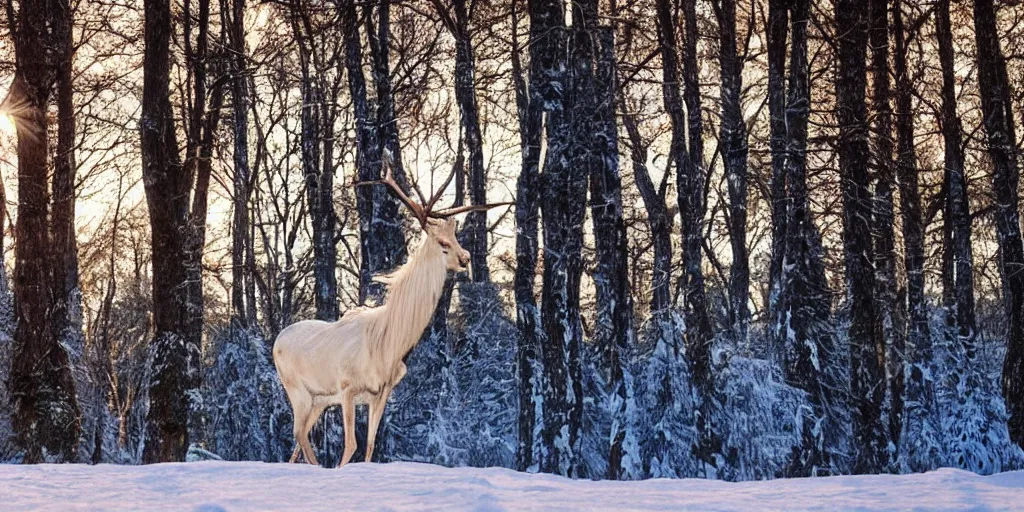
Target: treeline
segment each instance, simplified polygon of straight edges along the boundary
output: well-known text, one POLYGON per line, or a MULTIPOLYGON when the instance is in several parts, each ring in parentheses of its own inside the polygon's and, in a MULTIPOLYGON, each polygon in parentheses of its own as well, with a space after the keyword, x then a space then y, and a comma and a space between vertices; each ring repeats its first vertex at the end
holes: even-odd
MULTIPOLYGON (((372 277, 402 264, 417 236, 384 186, 354 186, 380 177, 384 153, 395 156, 394 178, 411 194, 437 186, 433 174, 456 170, 445 200, 461 206, 511 197, 514 209, 467 214, 459 236, 472 257, 472 277, 454 276, 385 418, 380 459, 513 467, 580 477, 702 476, 729 479, 928 470, 946 464, 992 473, 1024 462, 1024 254, 1019 215, 1020 38, 1024 8, 992 1, 781 0, 499 1, 145 0, 142 5, 101 0, 5 0, 2 66, 12 73, 3 107, 17 131, 6 136, 5 182, 17 190, 0 211, 0 224, 13 241, 11 287, 1 286, 7 338, 0 346, 0 455, 19 461, 163 462, 216 454, 233 459, 282 460, 289 451, 290 418, 268 354, 276 333, 299 318, 337 319, 348 307, 379 304, 385 291, 372 277)), ((313 434, 328 463, 338 454, 339 420, 330 412, 313 434)))

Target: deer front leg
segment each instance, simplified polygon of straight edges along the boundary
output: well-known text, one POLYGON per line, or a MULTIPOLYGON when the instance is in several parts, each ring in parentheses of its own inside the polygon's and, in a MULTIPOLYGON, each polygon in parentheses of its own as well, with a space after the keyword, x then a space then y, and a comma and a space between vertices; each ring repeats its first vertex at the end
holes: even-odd
POLYGON ((349 462, 354 453, 356 448, 355 425, 355 395, 351 392, 345 392, 342 399, 342 403, 344 430, 344 449, 343 456, 339 464, 339 468, 343 466, 349 462))
POLYGON ((371 462, 372 457, 375 446, 375 439, 387 400, 391 392, 391 388, 389 387, 382 391, 372 402, 369 407, 368 413, 369 417, 365 462, 371 462))

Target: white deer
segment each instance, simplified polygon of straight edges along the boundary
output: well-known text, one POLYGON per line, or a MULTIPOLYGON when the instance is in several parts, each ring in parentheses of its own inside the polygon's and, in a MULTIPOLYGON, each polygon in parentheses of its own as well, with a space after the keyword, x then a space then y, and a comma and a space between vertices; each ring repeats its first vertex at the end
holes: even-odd
POLYGON ((373 308, 360 307, 350 310, 337 322, 306 320, 291 324, 278 335, 273 348, 274 362, 292 407, 296 446, 289 462, 297 461, 300 449, 308 463, 318 464, 308 436, 311 429, 327 407, 338 405, 342 407, 344 426, 344 451, 339 467, 349 462, 356 448, 355 431, 355 405, 367 403, 369 420, 365 461, 371 461, 377 431, 389 394, 407 373, 403 358, 414 348, 430 321, 442 292, 448 271, 467 271, 470 254, 459 245, 455 235, 454 215, 469 211, 479 211, 510 203, 465 206, 433 211, 433 207, 452 179, 451 174, 436 194, 426 201, 418 187, 414 187, 420 199, 419 204, 409 198, 392 178, 389 162, 385 157, 385 179, 360 184, 384 184, 411 210, 426 234, 425 239, 406 264, 390 274, 374 278, 388 286, 387 303, 373 308))

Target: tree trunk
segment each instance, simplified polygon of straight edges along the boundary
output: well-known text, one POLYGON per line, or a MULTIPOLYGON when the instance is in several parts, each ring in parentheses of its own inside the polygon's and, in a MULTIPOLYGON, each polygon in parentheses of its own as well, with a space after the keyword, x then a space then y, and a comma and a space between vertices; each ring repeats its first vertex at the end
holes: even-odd
MULTIPOLYGON (((683 70, 684 94, 687 114, 688 158, 679 159, 682 153, 677 152, 677 188, 683 238, 683 296, 687 318, 686 344, 693 368, 693 381, 703 394, 710 392, 712 386, 710 369, 711 361, 710 346, 712 339, 711 325, 708 313, 702 266, 705 209, 706 205, 706 170, 704 166, 701 101, 698 78, 697 49, 698 38, 696 12, 696 0, 684 0, 683 6, 686 37, 684 47, 683 70)), ((702 424, 706 416, 701 415, 697 429, 705 430, 702 424)), ((673 125, 673 130, 683 131, 683 125, 673 125)))
MULTIPOLYGON (((373 275, 391 270, 404 262, 407 256, 402 218, 397 202, 388 193, 385 185, 359 187, 356 191, 357 207, 360 229, 360 304, 370 300, 376 302, 383 298, 384 287, 372 280, 373 275)), ((345 63, 356 128, 356 164, 359 182, 381 179, 381 137, 376 116, 371 110, 367 97, 366 82, 363 70, 362 48, 357 10, 353 2, 346 2, 342 8, 345 37, 345 63)), ((401 173, 401 158, 399 153, 393 152, 395 180, 404 183, 404 177, 401 173)))
POLYGON ((839 64, 836 87, 839 130, 838 151, 843 187, 843 233, 850 315, 849 341, 851 346, 851 394, 854 405, 855 473, 878 473, 885 465, 886 429, 882 424, 885 377, 884 371, 885 349, 879 326, 875 297, 874 254, 871 237, 871 196, 869 188, 868 161, 869 150, 866 101, 866 83, 867 5, 857 0, 841 0, 837 5, 837 32, 843 36, 839 38, 839 64))
POLYGON ((256 306, 252 297, 254 288, 252 273, 253 267, 248 260, 253 248, 249 207, 253 181, 249 164, 248 131, 249 122, 248 115, 250 105, 246 67, 246 53, 244 20, 245 0, 230 0, 230 11, 227 0, 222 0, 221 7, 230 23, 227 30, 231 53, 231 87, 234 139, 233 162, 234 166, 233 185, 232 254, 232 318, 235 323, 242 326, 254 325, 256 306))
POLYGON ((1011 438, 1019 445, 1024 446, 1024 320, 1022 316, 1024 304, 1024 245, 1021 238, 1018 195, 1019 177, 1017 146, 1010 87, 1005 60, 1000 47, 995 9, 991 0, 975 0, 974 15, 978 65, 978 74, 988 151, 993 163, 993 191, 996 207, 996 221, 1005 312, 1007 324, 1007 352, 1003 369, 1002 384, 1004 397, 1010 417, 1008 424, 1011 438))
POLYGON ((869 40, 871 50, 872 106, 873 110, 874 164, 877 175, 874 202, 874 217, 875 261, 877 300, 881 332, 886 349, 886 364, 888 436, 897 447, 903 421, 903 404, 905 340, 905 331, 902 325, 903 319, 898 310, 896 267, 895 224, 893 191, 895 187, 893 155, 891 91, 889 62, 888 19, 888 0, 871 0, 869 40))
POLYGON ((547 340, 542 346, 545 375, 543 445, 546 454, 540 462, 540 471, 575 476, 582 421, 582 405, 581 357, 582 330, 579 306, 579 288, 582 271, 582 249, 587 180, 586 168, 579 164, 578 128, 574 122, 576 99, 582 97, 575 78, 580 61, 587 58, 587 47, 570 49, 565 24, 565 7, 560 1, 530 2, 530 45, 536 49, 531 62, 531 100, 548 112, 546 125, 547 149, 544 171, 540 178, 545 255, 543 262, 542 322, 547 340))
POLYGON ((317 319, 329 321, 337 320, 338 314, 336 267, 337 259, 334 232, 336 222, 333 206, 333 173, 323 173, 321 156, 322 142, 322 119, 324 106, 323 91, 308 66, 303 69, 301 90, 303 107, 301 121, 301 157, 313 240, 314 264, 314 294, 317 319))
POLYGON ((945 174, 947 181, 947 190, 945 212, 945 221, 948 227, 947 244, 949 268, 945 269, 951 277, 954 293, 949 294, 954 300, 954 311, 950 311, 948 319, 955 325, 968 354, 973 356, 973 343, 975 331, 975 308, 973 276, 973 259, 971 243, 971 222, 964 164, 963 133, 961 122, 956 110, 955 77, 954 58, 949 14, 950 10, 949 0, 939 0, 936 9, 936 35, 939 48, 939 56, 942 73, 942 128, 945 151, 945 174))
POLYGON ((371 9, 374 4, 365 4, 366 13, 365 18, 372 63, 372 73, 376 94, 377 110, 376 115, 378 136, 381 148, 389 150, 394 157, 394 167, 393 171, 395 180, 409 192, 400 148, 392 87, 389 55, 390 47, 390 10, 391 0, 382 0, 377 3, 378 23, 375 30, 372 22, 371 9))
POLYGON ((772 324, 769 334, 775 356, 780 361, 784 360, 787 333, 780 330, 784 323, 785 304, 782 300, 782 269, 786 248, 786 229, 789 208, 786 181, 786 152, 788 136, 787 120, 786 75, 787 38, 789 13, 786 0, 770 0, 768 8, 767 44, 768 66, 768 97, 771 162, 771 207, 772 241, 769 268, 769 287, 768 310, 772 324))
MULTIPOLYGON (((484 165, 483 146, 475 88, 475 60, 469 25, 469 14, 465 0, 453 0, 454 26, 453 34, 456 46, 455 91, 460 110, 462 126, 469 155, 469 176, 468 180, 471 204, 486 204, 486 178, 484 165)), ((466 240, 464 246, 471 255, 472 278, 474 282, 486 282, 490 280, 489 269, 487 261, 487 213, 483 211, 469 213, 466 217, 466 222, 462 232, 466 240)))
POLYGON ((722 0, 717 10, 719 27, 719 58, 721 73, 721 103, 722 119, 720 129, 720 138, 729 196, 728 230, 733 259, 729 279, 730 323, 735 340, 746 341, 749 318, 749 266, 746 236, 747 226, 747 168, 748 146, 746 125, 742 111, 741 97, 743 65, 737 52, 736 33, 736 0, 722 0))
MULTIPOLYGON (((801 448, 795 452, 787 476, 825 475, 829 473, 831 462, 828 447, 824 446, 823 435, 815 424, 826 419, 825 406, 831 402, 837 386, 825 359, 819 359, 818 354, 834 354, 836 349, 830 317, 831 293, 827 286, 823 261, 824 257, 820 234, 811 216, 807 179, 807 131, 810 109, 810 90, 807 28, 810 17, 810 0, 793 0, 791 16, 792 47, 790 53, 789 85, 784 124, 785 134, 785 194, 783 198, 785 225, 784 251, 779 269, 778 324, 772 328, 783 342, 783 366, 787 383, 808 391, 813 410, 802 414, 801 448)), ((777 21, 786 17, 776 12, 768 16, 777 21)), ((784 34, 775 34, 783 37, 772 38, 775 42, 784 40, 784 34)))
MULTIPOLYGON (((697 427, 701 443, 696 449, 699 460, 711 463, 714 453, 718 451, 720 443, 711 424, 710 402, 714 387, 711 371, 711 345, 713 336, 707 303, 702 265, 703 261, 704 219, 706 207, 706 189, 707 173, 704 162, 701 101, 698 77, 697 48, 699 36, 697 25, 697 0, 684 0, 682 4, 685 30, 685 40, 683 54, 683 71, 684 97, 687 114, 688 158, 677 162, 677 190, 683 238, 683 264, 682 289, 687 328, 683 334, 693 373, 693 382, 700 396, 700 411, 697 416, 697 427)), ((672 130, 681 130, 683 126, 674 126, 672 130)))
POLYGON ((610 434, 609 466, 606 478, 619 479, 629 474, 631 468, 623 467, 623 461, 640 454, 630 454, 626 439, 626 428, 630 420, 627 416, 627 406, 632 394, 624 375, 624 356, 635 343, 633 303, 629 281, 627 235, 623 214, 617 126, 615 111, 617 90, 614 33, 611 28, 597 27, 597 6, 595 1, 585 16, 587 36, 599 43, 594 84, 594 107, 591 134, 590 202, 596 248, 597 267, 592 275, 597 289, 598 321, 602 326, 595 339, 602 357, 602 369, 609 392, 615 398, 616 410, 611 411, 613 430, 610 434))
POLYGON ((219 123, 223 97, 222 81, 216 81, 207 94, 209 72, 208 63, 213 60, 209 52, 209 34, 210 0, 199 0, 198 33, 194 51, 192 47, 190 21, 185 21, 185 60, 192 69, 191 94, 194 103, 189 105, 185 168, 189 181, 186 190, 190 190, 192 202, 187 214, 185 240, 187 311, 187 339, 201 351, 204 328, 205 312, 202 262, 206 243, 206 227, 208 215, 209 191, 212 176, 214 136, 219 123))
MULTIPOLYGON (((63 325, 51 309, 56 287, 50 272, 52 250, 48 217, 49 202, 47 112, 55 80, 67 71, 58 52, 48 52, 47 48, 60 47, 63 35, 55 34, 51 27, 71 23, 68 3, 48 0, 21 2, 15 23, 11 19, 17 72, 4 107, 16 118, 18 167, 18 216, 15 228, 15 252, 14 297, 16 327, 9 388, 15 411, 12 423, 27 463, 75 461, 80 432, 80 416, 68 354, 60 344, 58 325, 63 325)), ((67 150, 67 127, 63 122, 58 134, 58 145, 67 150)), ((59 278, 66 270, 65 261, 60 261, 59 278)), ((58 100, 68 101, 70 96, 58 94, 58 100)), ((70 152, 66 151, 58 160, 69 158, 70 152)), ((69 161, 58 162, 57 167, 64 167, 69 161)))
POLYGON ((199 362, 201 347, 188 333, 188 278, 185 240, 188 230, 191 179, 180 161, 169 90, 170 76, 170 58, 169 45, 172 32, 170 4, 167 0, 145 0, 145 43, 141 137, 143 174, 151 227, 153 279, 152 283, 154 335, 151 351, 151 368, 146 438, 143 460, 147 462, 183 461, 189 444, 188 424, 191 396, 199 388, 199 362))
MULTIPOLYGON (((72 62, 73 50, 72 31, 70 16, 61 16, 60 24, 62 49, 56 72, 58 121, 57 145, 54 156, 54 163, 51 232, 53 263, 54 309, 53 314, 55 333, 59 339, 64 339, 66 335, 77 330, 76 338, 81 339, 80 305, 77 247, 75 228, 75 215, 76 193, 75 189, 76 167, 74 150, 75 142, 75 116, 73 98, 73 73, 72 62)), ((71 8, 67 4, 61 8, 71 8)))
POLYGON ((925 417, 932 411, 934 397, 929 376, 932 357, 932 347, 925 289, 925 255, 924 244, 925 228, 923 219, 914 141, 914 114, 912 104, 913 87, 907 69, 907 47, 902 15, 902 0, 896 0, 893 6, 893 28, 895 44, 894 63, 896 83, 896 118, 897 146, 896 174, 899 179, 905 253, 904 258, 907 280, 907 325, 906 346, 901 366, 896 375, 905 377, 906 386, 904 402, 906 407, 903 423, 909 423, 911 419, 925 417))
MULTIPOLYGON (((543 371, 539 364, 538 355, 544 334, 534 292, 538 253, 538 217, 540 182, 539 169, 542 132, 542 109, 538 101, 530 96, 532 91, 527 89, 516 39, 518 18, 513 0, 512 7, 513 39, 512 62, 519 125, 522 166, 517 185, 515 220, 516 224, 516 267, 514 279, 517 327, 520 334, 516 357, 519 388, 518 441, 516 452, 517 469, 524 471, 539 467, 537 429, 540 410, 543 406, 542 389, 543 371)), ((545 46, 530 45, 531 59, 531 78, 539 77, 539 71, 534 71, 532 66, 539 65, 545 46)), ((531 30, 531 39, 542 34, 531 30)))

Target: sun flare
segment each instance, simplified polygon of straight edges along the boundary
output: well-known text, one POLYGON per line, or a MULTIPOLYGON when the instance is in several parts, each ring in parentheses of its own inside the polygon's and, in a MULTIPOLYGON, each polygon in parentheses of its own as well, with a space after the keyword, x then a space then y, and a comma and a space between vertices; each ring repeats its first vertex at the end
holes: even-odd
POLYGON ((13 118, 7 113, 0 113, 0 133, 11 134, 16 134, 16 127, 13 118))

